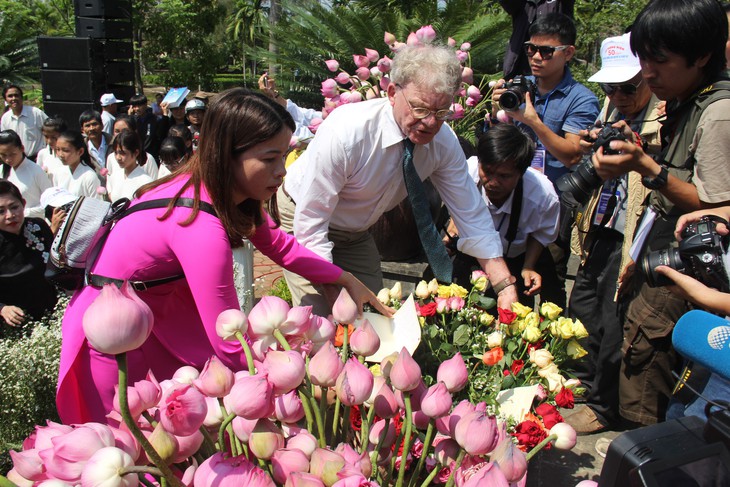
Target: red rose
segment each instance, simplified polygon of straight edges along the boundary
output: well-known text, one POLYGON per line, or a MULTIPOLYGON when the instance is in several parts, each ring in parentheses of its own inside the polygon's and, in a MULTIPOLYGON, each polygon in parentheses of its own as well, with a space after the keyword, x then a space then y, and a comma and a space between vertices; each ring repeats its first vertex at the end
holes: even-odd
POLYGON ((419 312, 420 316, 424 317, 428 317, 433 316, 436 314, 437 310, 437 305, 434 301, 430 303, 426 304, 419 307, 419 312))
POLYGON ((555 406, 547 403, 541 403, 535 410, 536 414, 542 417, 543 423, 548 430, 558 423, 563 422, 563 418, 557 410, 555 406))
POLYGON ((510 310, 505 309, 501 308, 498 308, 499 321, 504 324, 509 324, 513 322, 517 317, 516 313, 515 313, 510 310))
POLYGON ((524 365, 524 361, 522 360, 514 360, 510 368, 511 373, 516 376, 523 369, 524 365))
POLYGON ((541 340, 531 344, 528 344, 528 353, 533 350, 538 350, 543 348, 545 344, 546 343, 542 340, 541 340))
POLYGON ((564 408, 570 409, 574 408, 574 395, 571 389, 563 388, 555 397, 555 401, 558 406, 564 408))
POLYGON ((546 433, 540 426, 540 425, 533 421, 523 421, 522 423, 518 424, 513 435, 518 441, 519 445, 525 447, 526 449, 530 449, 534 447, 547 437, 546 433))
POLYGON ((360 431, 362 421, 362 417, 359 406, 355 405, 350 408, 350 425, 354 431, 360 431))

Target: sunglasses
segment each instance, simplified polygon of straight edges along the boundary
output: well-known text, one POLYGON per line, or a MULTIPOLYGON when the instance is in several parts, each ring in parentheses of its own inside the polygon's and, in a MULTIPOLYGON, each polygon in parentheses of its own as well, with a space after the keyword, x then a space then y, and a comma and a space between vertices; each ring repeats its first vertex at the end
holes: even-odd
POLYGON ((543 60, 550 60, 553 56, 556 51, 562 51, 570 47, 570 45, 548 46, 540 46, 527 42, 524 45, 525 52, 530 59, 538 52, 543 60))
POLYGON ((636 84, 628 83, 613 84, 605 83, 598 83, 603 92, 608 96, 613 95, 616 91, 620 91, 628 96, 636 94, 638 87, 643 83, 643 79, 636 84))

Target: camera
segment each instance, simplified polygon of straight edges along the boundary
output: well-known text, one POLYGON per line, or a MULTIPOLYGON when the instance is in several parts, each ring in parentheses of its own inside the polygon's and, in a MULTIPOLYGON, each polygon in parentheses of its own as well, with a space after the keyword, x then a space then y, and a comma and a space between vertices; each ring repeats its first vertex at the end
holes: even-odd
MULTIPOLYGON (((602 186, 603 180, 596 172, 590 157, 580 163, 573 172, 564 175, 556 180, 556 186, 561 193, 569 193, 578 204, 585 204, 594 190, 602 186)), ((609 148, 610 141, 617 140, 626 141, 627 139, 619 129, 608 126, 602 129, 598 134, 593 146, 593 152, 597 151, 600 147, 603 147, 604 154, 610 155, 619 153, 609 148)))
POLYGON ((728 247, 730 236, 722 236, 715 229, 715 223, 723 223, 727 226, 728 222, 721 218, 714 216, 704 216, 697 222, 690 223, 682 232, 682 239, 677 246, 647 253, 642 259, 640 265, 641 272, 646 276, 647 283, 652 287, 664 286, 674 284, 671 280, 655 272, 656 266, 665 265, 696 279, 708 286, 724 292, 730 292, 730 285, 723 259, 728 247))
POLYGON ((500 107, 506 111, 516 111, 525 102, 525 94, 529 92, 534 100, 535 95, 537 91, 535 83, 529 79, 517 74, 511 82, 505 82, 504 87, 506 90, 501 96, 499 100, 500 107))

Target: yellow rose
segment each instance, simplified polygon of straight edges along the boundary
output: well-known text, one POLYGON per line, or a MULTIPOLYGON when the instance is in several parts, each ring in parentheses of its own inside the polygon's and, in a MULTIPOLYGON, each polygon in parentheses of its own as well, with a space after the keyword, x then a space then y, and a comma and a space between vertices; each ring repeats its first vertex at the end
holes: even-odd
POLYGON ((467 297, 469 293, 468 290, 457 284, 453 283, 450 285, 452 296, 456 296, 461 298, 463 299, 467 297))
POLYGON ((580 339, 588 337, 588 333, 586 329, 580 320, 576 319, 573 323, 573 330, 572 330, 575 337, 575 338, 580 339))
POLYGON ((475 288, 480 291, 484 291, 489 283, 487 277, 486 273, 480 270, 476 270, 472 272, 470 281, 475 288))
POLYGON ((553 361, 554 357, 552 355, 548 350, 544 349, 532 349, 529 354, 529 358, 530 362, 534 363, 539 369, 545 368, 552 364, 553 365, 553 361))
POLYGON ((507 331, 508 335, 513 336, 519 336, 522 332, 524 329, 524 323, 520 320, 515 320, 507 326, 507 331))
POLYGON ((452 296, 452 291, 451 286, 441 285, 438 286, 438 292, 437 290, 438 297, 444 298, 448 298, 452 296))
POLYGON ((540 367, 538 370, 538 375, 544 378, 553 375, 561 375, 558 367, 555 363, 551 362, 544 367, 540 367))
POLYGON ((487 344, 490 349, 501 346, 503 342, 503 335, 500 331, 496 331, 488 335, 487 340, 487 344))
POLYGON ((560 333, 560 338, 567 340, 573 338, 573 323, 571 319, 563 317, 560 317, 557 321, 559 327, 560 333))
POLYGON ((491 325, 494 321, 494 316, 488 313, 485 312, 480 314, 479 319, 480 324, 487 326, 491 325))
POLYGON ((567 343, 566 352, 571 359, 579 359, 587 355, 587 351, 574 339, 567 343))
POLYGON ((525 324, 526 328, 531 326, 539 328, 540 321, 539 317, 536 312, 530 311, 524 319, 525 324))
POLYGON ((424 326, 426 321, 425 318, 426 317, 421 316, 419 317, 418 317, 421 328, 422 327, 424 326))
POLYGON ((539 328, 532 326, 528 325, 522 333, 522 338, 529 343, 535 343, 540 339, 541 335, 539 328))
POLYGON ((563 309, 551 302, 543 302, 540 306, 540 314, 544 317, 550 320, 554 320, 558 318, 563 309))
POLYGON ((388 305, 390 301, 390 290, 387 288, 382 288, 377 295, 377 299, 383 304, 388 305))
POLYGON ((549 328, 550 335, 556 338, 560 338, 561 337, 560 328, 558 321, 550 321, 549 328))
POLYGON ((555 393, 559 392, 562 390, 565 379, 560 373, 556 373, 554 374, 550 374, 544 377, 548 382, 548 388, 550 392, 555 393))
POLYGON ((429 298, 431 293, 429 292, 428 285, 425 280, 421 280, 418 284, 415 289, 415 295, 420 299, 425 299, 429 298))
POLYGON ((435 278, 430 281, 429 280, 428 287, 429 293, 432 295, 436 295, 438 294, 439 286, 438 282, 435 278))
POLYGON ((511 309, 513 312, 517 314, 518 318, 524 318, 529 313, 533 310, 532 309, 518 302, 513 302, 511 305, 511 309))

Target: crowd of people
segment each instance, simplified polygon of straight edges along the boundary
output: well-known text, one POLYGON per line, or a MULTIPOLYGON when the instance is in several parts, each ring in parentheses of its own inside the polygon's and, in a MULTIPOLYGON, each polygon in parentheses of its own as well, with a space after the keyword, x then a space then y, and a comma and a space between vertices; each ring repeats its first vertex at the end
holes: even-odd
MULTIPOLYGON (((262 75, 258 91, 233 88, 208 101, 195 98, 168 105, 159 98, 151 108, 145 95, 130 97, 126 114, 113 94, 101 96, 102 113, 88 110, 79 117, 80 132, 69 130, 65 121, 23 104, 22 88, 12 85, 2 90, 8 110, 2 117, 0 203, 0 312, 10 327, 53 307, 55 296, 42 274, 50 243, 73 199, 83 197, 140 202, 169 198, 166 208, 136 212, 113 227, 90 274, 105 282, 162 281, 140 294, 157 319, 152 336, 133 355, 130 380, 140 380, 150 368, 162 380, 183 364, 201 367, 211 354, 240 369, 242 349, 217 337, 214 322, 220 311, 237 307, 230 252, 246 238, 283 268, 295 305, 311 305, 314 313, 326 316, 340 287, 345 286, 360 307, 367 302, 386 315, 392 313, 374 297, 383 284, 380 254, 369 229, 383 214, 408 198, 432 275, 444 282, 467 282, 472 270, 483 268, 501 309, 519 300, 533 306, 536 298, 557 303, 588 328, 587 358, 575 367, 587 392, 584 403, 565 419, 581 434, 626 425, 649 425, 690 410, 672 394, 682 360, 671 347, 671 329, 691 304, 726 315, 726 296, 675 270, 661 266, 656 270, 675 285, 651 287, 636 265, 646 253, 670 247, 687 224, 707 214, 730 217, 730 80, 726 72, 727 15, 717 0, 666 0, 649 2, 628 29, 602 41, 600 69, 589 78, 605 95, 602 107, 594 93, 571 76, 570 63, 577 51, 572 1, 501 2, 515 24, 501 80, 494 87, 492 112, 469 160, 448 122, 454 97, 462 87, 461 66, 451 47, 429 44, 403 47, 395 54, 384 97, 342 106, 330 112, 313 135, 306 126, 322 112, 304 109, 279 94, 274 80, 262 75), (451 217, 445 231, 436 228, 424 203, 422 180, 432 181, 451 217), (284 163, 292 134, 309 141, 306 151, 286 169, 284 163), (581 259, 571 294, 564 292, 567 261, 572 252, 581 259), (504 96, 514 96, 517 83, 523 100, 498 114, 504 96), (609 142, 594 145, 606 133, 613 134, 609 142)), ((58 405, 63 422, 104 421, 114 395, 115 359, 97 352, 86 343, 81 325, 83 313, 101 290, 91 278, 74 296, 64 318, 58 405)), ((705 378, 720 399, 730 399, 730 382, 712 374, 694 374, 705 378)))

